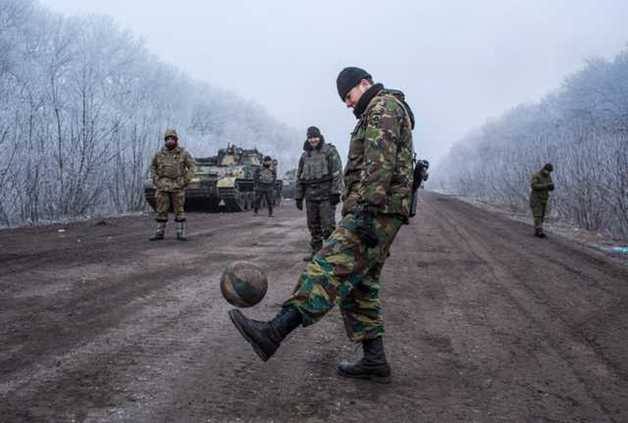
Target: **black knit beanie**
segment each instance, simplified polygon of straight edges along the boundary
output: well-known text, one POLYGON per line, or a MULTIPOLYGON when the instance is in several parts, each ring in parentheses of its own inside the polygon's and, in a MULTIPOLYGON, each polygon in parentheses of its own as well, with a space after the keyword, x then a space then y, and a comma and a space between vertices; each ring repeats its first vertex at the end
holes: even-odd
POLYGON ((319 137, 320 139, 321 134, 320 129, 314 126, 312 126, 307 129, 307 138, 314 138, 319 137))
POLYGON ((372 76, 368 72, 363 69, 356 67, 345 67, 339 74, 337 78, 337 87, 338 93, 342 101, 344 102, 346 96, 352 88, 356 86, 363 79, 372 79, 372 76))

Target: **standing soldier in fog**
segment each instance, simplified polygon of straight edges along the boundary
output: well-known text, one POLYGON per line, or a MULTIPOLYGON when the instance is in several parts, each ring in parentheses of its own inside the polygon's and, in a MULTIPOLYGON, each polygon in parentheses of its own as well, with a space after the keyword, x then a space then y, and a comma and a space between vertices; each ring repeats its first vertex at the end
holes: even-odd
POLYGON ((335 147, 331 144, 326 143, 323 136, 317 127, 313 126, 307 129, 307 138, 303 147, 304 152, 301 157, 297 170, 296 195, 296 205, 299 210, 303 210, 303 202, 305 198, 306 204, 307 225, 311 235, 310 247, 312 252, 303 259, 308 262, 322 246, 323 240, 328 238, 335 228, 335 216, 336 206, 340 201, 340 197, 342 186, 342 166, 340 157, 335 147))
POLYGON ((408 222, 413 184, 413 154, 412 133, 414 118, 402 92, 384 88, 383 84, 374 84, 370 74, 361 68, 350 67, 342 70, 337 79, 337 87, 340 98, 353 112, 358 120, 350 140, 348 162, 344 171, 344 182, 342 220, 301 274, 295 289, 276 316, 270 321, 249 320, 240 310, 230 310, 229 315, 237 329, 263 361, 268 360, 275 352, 288 334, 300 326, 308 326, 317 322, 338 303, 349 339, 362 344, 363 357, 354 363, 340 362, 336 372, 343 377, 365 379, 383 383, 391 382, 391 370, 385 355, 383 342, 384 328, 380 292, 382 283, 380 276, 391 246, 401 226, 408 222))
POLYGON ((540 171, 532 175, 530 184, 531 188, 530 195, 530 205, 532 212, 534 221, 535 233, 534 235, 540 238, 545 238, 546 236, 543 229, 544 218, 547 210, 547 206, 549 199, 549 192, 554 190, 554 185, 551 176, 553 170, 553 166, 551 163, 547 163, 540 171))
POLYGON ((254 177, 255 200, 254 209, 254 214, 257 215, 262 199, 264 198, 268 207, 268 216, 272 218, 273 212, 273 195, 275 187, 276 177, 276 171, 272 165, 272 158, 269 156, 264 156, 262 167, 256 169, 254 177))
POLYGON ((178 145, 178 135, 174 129, 166 129, 164 136, 165 145, 159 152, 154 155, 151 165, 152 180, 156 190, 155 193, 157 230, 150 240, 160 240, 164 239, 169 209, 172 208, 175 214, 176 230, 176 236, 178 240, 186 240, 185 231, 185 223, 186 219, 184 213, 185 189, 192 179, 195 167, 193 159, 187 151, 178 145))

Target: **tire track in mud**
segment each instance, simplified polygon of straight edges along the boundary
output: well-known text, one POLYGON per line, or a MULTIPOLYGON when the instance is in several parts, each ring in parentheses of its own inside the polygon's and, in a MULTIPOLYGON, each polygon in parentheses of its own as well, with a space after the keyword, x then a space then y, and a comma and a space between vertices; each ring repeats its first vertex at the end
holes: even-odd
POLYGON ((231 325, 226 313, 230 306, 221 298, 217 278, 228 262, 238 259, 252 260, 268 270, 270 285, 265 300, 245 314, 263 320, 273 316, 296 282, 309 242, 303 213, 281 207, 274 219, 244 215, 190 215, 190 242, 182 244, 169 239, 158 244, 145 241, 153 224, 146 218, 123 218, 105 228, 112 241, 85 222, 69 228, 64 239, 45 228, 42 240, 35 229, 0 234, 0 243, 12 242, 14 254, 32 254, 14 267, 17 272, 0 276, 0 287, 6 295, 0 302, 0 316, 18 332, 0 329, 0 337, 11 345, 0 345, 0 414, 15 422, 168 422, 172 421, 243 422, 358 422, 365 421, 426 422, 575 421, 616 422, 628 420, 621 408, 627 391, 620 358, 628 336, 624 323, 626 291, 621 279, 625 272, 586 252, 556 238, 542 244, 529 236, 529 226, 500 218, 446 197, 423 192, 418 216, 401 230, 382 274, 387 353, 393 367, 393 384, 385 386, 337 378, 334 365, 341 359, 359 356, 360 351, 347 341, 339 313, 335 309, 318 324, 293 333, 270 361, 262 363, 231 325), (72 254, 67 267, 57 261, 72 254), (82 236, 82 245, 76 246, 75 236, 82 236), (77 321, 63 317, 72 312, 77 321))
MULTIPOLYGON (((179 320, 193 319, 206 325, 208 315, 216 314, 207 305, 207 297, 212 303, 224 305, 217 284, 220 273, 226 262, 236 259, 257 259, 250 248, 237 248, 229 245, 227 233, 235 227, 260 226, 256 221, 248 225, 233 224, 212 232, 226 233, 224 237, 214 239, 227 247, 222 249, 216 248, 209 254, 183 254, 184 265, 173 265, 173 261, 162 263, 157 260, 160 248, 152 247, 141 254, 148 257, 130 273, 128 268, 120 275, 112 265, 110 276, 101 275, 101 279, 108 281, 107 286, 85 292, 68 291, 59 293, 54 309, 62 311, 82 309, 86 318, 71 329, 72 339, 67 335, 65 340, 52 330, 49 322, 42 319, 32 326, 41 328, 39 333, 28 328, 30 338, 42 338, 30 347, 23 345, 15 349, 7 361, 11 363, 12 371, 3 370, 0 391, 4 397, 13 399, 14 404, 35 403, 35 414, 29 414, 24 420, 61 418, 49 413, 64 404, 62 396, 71 397, 73 403, 66 406, 80 408, 80 397, 100 398, 106 405, 111 394, 121 392, 119 386, 132 386, 132 383, 118 383, 118 388, 113 389, 111 377, 128 371, 129 366, 136 368, 144 353, 153 354, 141 339, 170 336, 169 344, 165 342, 159 357, 167 358, 169 350, 186 331, 171 332, 179 320), (98 392, 88 389, 90 395, 81 395, 71 387, 77 379, 99 384, 98 392), (179 294, 188 289, 191 280, 196 291, 188 298, 182 298, 179 294), (211 287, 201 280, 214 282, 211 287), (58 391, 58 401, 53 401, 58 391), (206 273, 208 269, 213 269, 211 274, 206 273)), ((197 330, 197 341, 191 344, 202 344, 203 331, 197 330)), ((40 307, 45 310, 51 308, 45 302, 40 307)))
MULTIPOLYGON (((543 283, 567 278, 573 288, 574 276, 585 283, 580 284, 581 289, 600 288, 600 292, 609 292, 597 283, 593 287, 585 281, 593 280, 584 270, 573 272, 568 257, 553 258, 563 253, 553 251, 554 246, 545 240, 541 241, 544 252, 539 253, 537 245, 530 247, 530 240, 515 238, 507 232, 502 233, 508 237, 483 237, 481 225, 452 225, 467 250, 483 262, 488 276, 483 280, 503 295, 534 326, 526 341, 533 346, 531 353, 542 354, 548 349, 565 363, 580 387, 600 410, 590 417, 600 421, 620 422, 628 418, 622 410, 622 404, 628 403, 628 385, 622 372, 597 349, 593 348, 576 328, 579 322, 563 317, 565 313, 558 304, 567 296, 582 297, 583 292, 572 289, 566 285, 552 289, 544 289, 543 283), (554 276, 548 278, 548 266, 558 268, 552 269, 554 276), (571 273, 570 278, 564 271, 571 273)), ((446 221, 462 223, 466 220, 472 220, 480 211, 476 209, 469 212, 468 207, 464 216, 455 208, 439 209, 440 214, 446 221)), ((580 405, 584 400, 575 400, 573 396, 556 394, 544 388, 537 388, 538 392, 548 393, 573 405, 580 405)), ((604 274, 616 275, 622 271, 611 266, 604 274)), ((576 249, 578 258, 589 256, 576 249)), ((575 248, 567 244, 568 249, 575 248)), ((560 367, 556 362, 554 368, 560 367)))

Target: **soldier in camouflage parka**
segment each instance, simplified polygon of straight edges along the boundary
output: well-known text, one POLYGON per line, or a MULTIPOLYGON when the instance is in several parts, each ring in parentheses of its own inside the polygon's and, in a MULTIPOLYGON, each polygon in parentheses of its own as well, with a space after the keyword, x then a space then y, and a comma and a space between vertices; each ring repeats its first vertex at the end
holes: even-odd
POLYGON ((185 189, 190 182, 194 174, 195 164, 190 154, 182 147, 178 145, 178 135, 174 129, 166 129, 164 136, 165 146, 155 154, 151 162, 151 172, 153 183, 155 187, 156 217, 158 224, 156 232, 150 239, 155 240, 163 240, 168 218, 168 212, 171 207, 174 212, 175 216, 177 240, 185 240, 185 217, 184 213, 185 189))
POLYGON ((391 246, 400 228, 408 220, 413 172, 413 154, 412 133, 414 118, 400 91, 386 89, 380 84, 374 84, 369 74, 358 68, 346 68, 339 74, 337 82, 339 95, 348 107, 352 107, 358 122, 352 134, 348 161, 344 173, 343 218, 336 229, 309 263, 302 274, 292 295, 284 304, 281 312, 269 322, 252 321, 236 309, 229 312, 235 326, 263 360, 270 358, 288 333, 301 325, 306 326, 316 323, 338 303, 350 340, 362 343, 364 356, 355 363, 340 362, 337 369, 338 374, 345 377, 368 379, 387 384, 391 379, 391 370, 385 356, 382 337, 384 332, 380 295, 381 284, 380 275, 391 246))

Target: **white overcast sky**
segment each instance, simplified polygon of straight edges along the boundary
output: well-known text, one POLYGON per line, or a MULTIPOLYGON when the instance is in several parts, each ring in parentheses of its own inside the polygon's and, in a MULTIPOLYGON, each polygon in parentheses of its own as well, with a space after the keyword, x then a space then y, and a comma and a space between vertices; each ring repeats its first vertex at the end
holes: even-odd
MULTIPOLYGON (((176 65, 192 78, 205 81, 263 105, 276 119, 303 132, 309 124, 319 126, 328 139, 345 153, 349 134, 355 122, 351 112, 341 104, 335 88, 335 79, 341 67, 353 65, 363 67, 387 86, 403 90, 416 115, 415 148, 420 156, 435 160, 442 156, 454 142, 474 127, 520 103, 534 101, 559 86, 563 77, 582 68, 587 58, 596 56, 611 58, 628 44, 628 0, 417 0, 413 1, 323 0, 312 1, 288 0, 205 0, 40 0, 41 4, 63 14, 102 14, 112 16, 119 25, 144 39, 147 47, 164 61, 176 65)), ((303 142, 295 139, 295 148, 300 149, 303 142)))

